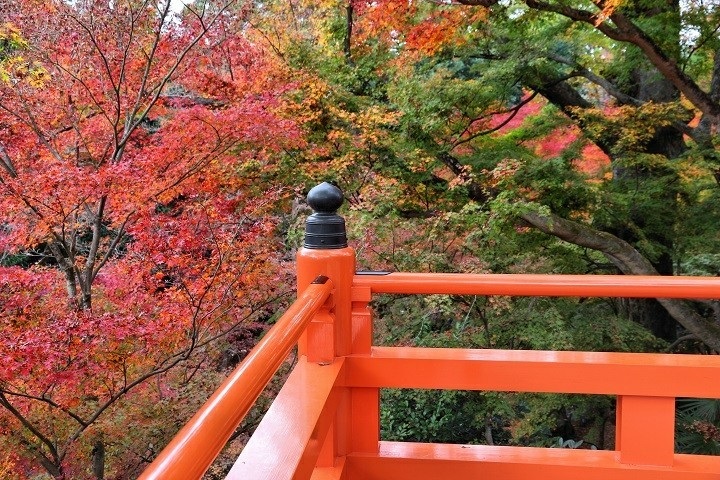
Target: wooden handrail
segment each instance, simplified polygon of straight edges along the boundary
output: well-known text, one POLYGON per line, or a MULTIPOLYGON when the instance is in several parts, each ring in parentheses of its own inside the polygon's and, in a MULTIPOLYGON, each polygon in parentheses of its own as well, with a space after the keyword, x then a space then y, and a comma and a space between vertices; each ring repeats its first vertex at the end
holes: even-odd
POLYGON ((312 318, 329 297, 334 284, 326 278, 320 278, 305 289, 300 296, 202 407, 174 438, 138 479, 145 480, 167 480, 200 479, 252 406, 266 385, 283 362, 312 318))
POLYGON ((353 286, 370 288, 373 293, 412 294, 445 294, 535 296, 625 297, 626 298, 675 298, 698 299, 720 299, 720 277, 660 276, 608 275, 554 275, 532 274, 475 274, 411 273, 389 273, 384 275, 360 274, 354 276, 353 286))

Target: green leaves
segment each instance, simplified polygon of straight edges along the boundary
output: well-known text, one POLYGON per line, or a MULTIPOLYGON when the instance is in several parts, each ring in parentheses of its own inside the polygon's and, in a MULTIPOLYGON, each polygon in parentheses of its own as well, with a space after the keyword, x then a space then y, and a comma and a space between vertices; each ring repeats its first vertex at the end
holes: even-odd
POLYGON ((484 433, 484 417, 481 413, 482 395, 478 392, 470 392, 439 390, 395 390, 383 389, 381 393, 381 440, 450 443, 479 443, 484 433))
POLYGON ((676 447, 679 452, 683 453, 716 455, 720 455, 720 400, 714 399, 680 399, 677 405, 677 416, 676 447))

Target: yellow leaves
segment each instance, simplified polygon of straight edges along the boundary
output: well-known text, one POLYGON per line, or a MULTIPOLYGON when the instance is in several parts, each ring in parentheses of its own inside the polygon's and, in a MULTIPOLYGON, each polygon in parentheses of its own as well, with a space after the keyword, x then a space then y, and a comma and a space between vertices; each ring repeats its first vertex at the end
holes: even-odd
POLYGON ((295 97, 287 104, 284 114, 291 116, 309 129, 317 133, 325 130, 325 136, 324 140, 334 146, 336 150, 344 150, 348 148, 367 149, 387 141, 387 128, 396 125, 402 114, 380 106, 374 105, 356 110, 350 110, 333 94, 329 85, 318 78, 309 78, 296 92, 295 97))
POLYGON ((284 105, 280 114, 293 119, 302 125, 312 126, 315 123, 321 122, 329 103, 328 98, 330 94, 330 87, 324 82, 317 78, 308 78, 303 81, 301 86, 296 91, 291 94, 289 99, 284 105))
POLYGON ((344 94, 321 79, 308 75, 297 83, 297 88, 287 96, 283 114, 296 120, 306 133, 306 145, 296 158, 298 168, 291 171, 293 175, 299 175, 303 178, 333 178, 347 182, 344 186, 354 191, 353 205, 363 204, 367 197, 362 186, 371 183, 377 183, 380 179, 376 168, 393 149, 391 144, 395 139, 391 131, 399 122, 401 114, 384 106, 380 106, 354 98, 350 100, 344 94))
POLYGON ((0 26, 0 53, 5 51, 26 48, 28 45, 27 41, 23 38, 18 27, 8 21, 0 26))
POLYGON ((371 128, 376 128, 382 126, 389 126, 396 125, 402 114, 399 112, 389 111, 376 105, 371 107, 360 112, 357 116, 357 124, 362 127, 371 128))
POLYGON ((484 172, 487 176, 489 184, 488 187, 495 188, 501 187, 504 182, 514 176, 515 174, 522 166, 521 162, 515 159, 504 159, 498 163, 496 167, 493 170, 484 172))
POLYGON ((340 143, 357 142, 368 144, 376 144, 384 140, 384 134, 380 131, 398 123, 401 114, 383 107, 375 105, 364 108, 349 108, 342 99, 335 94, 331 86, 320 78, 308 76, 299 82, 298 88, 288 96, 287 101, 283 107, 282 115, 291 118, 308 129, 316 133, 325 132, 325 140, 336 145, 340 143))
POLYGON ((422 149, 415 149, 410 154, 406 160, 406 163, 410 171, 414 173, 421 173, 430 171, 436 162, 436 158, 431 155, 427 155, 422 149))
POLYGON ((705 155, 692 153, 675 160, 673 164, 677 172, 682 183, 686 185, 690 188, 698 192, 698 198, 702 201, 706 201, 712 198, 717 187, 717 166, 713 158, 705 155))
POLYGON ((21 56, 15 56, 0 62, 0 81, 13 86, 24 81, 30 86, 38 89, 43 87, 49 81, 50 76, 46 69, 38 62, 28 62, 21 56))
POLYGON ((352 138, 349 132, 343 130, 335 129, 330 132, 327 136, 327 140, 334 144, 343 143, 348 141, 352 138))
POLYGON ((669 127, 678 121, 684 123, 693 117, 690 111, 679 102, 663 103, 648 102, 638 106, 630 106, 610 107, 602 109, 576 109, 575 111, 586 123, 585 133, 595 139, 609 138, 616 139, 615 146, 615 151, 622 154, 632 152, 643 152, 648 144, 661 128, 669 127))
POLYGON ((347 134, 346 138, 352 138, 352 145, 355 148, 363 151, 367 151, 376 147, 384 144, 389 141, 389 137, 387 128, 396 125, 401 115, 400 113, 387 110, 378 106, 372 106, 359 112, 337 111, 337 117, 345 121, 345 133, 352 132, 352 137, 347 134))
MULTIPOLYGON (((8 480, 15 480, 21 478, 17 472, 21 469, 16 462, 12 455, 10 457, 0 461, 0 478, 8 480)), ((6 452, 10 452, 9 448, 6 452)))
POLYGON ((449 188, 454 189, 468 184, 475 179, 474 177, 471 165, 462 165, 461 170, 449 183, 449 188))
POLYGON ((19 29, 11 23, 7 22, 0 26, 0 82, 10 85, 15 85, 20 82, 24 81, 33 88, 40 88, 49 80, 50 76, 46 69, 39 62, 26 60, 19 52, 28 48, 28 42, 23 38, 19 29))

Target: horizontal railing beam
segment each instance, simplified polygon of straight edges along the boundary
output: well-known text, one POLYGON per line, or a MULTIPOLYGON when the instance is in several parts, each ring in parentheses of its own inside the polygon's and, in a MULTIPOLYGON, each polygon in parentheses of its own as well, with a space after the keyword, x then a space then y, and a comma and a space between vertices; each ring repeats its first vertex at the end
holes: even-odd
POLYGON ((370 288, 373 293, 410 294, 500 295, 519 296, 567 296, 590 297, 658 298, 720 299, 720 277, 654 276, 606 275, 552 275, 530 274, 452 274, 430 273, 390 273, 385 275, 375 275, 359 274, 354 277, 353 286, 370 288))
POLYGON ((254 403, 268 382, 283 362, 312 318, 329 297, 333 288, 332 282, 324 278, 309 286, 282 316, 210 398, 165 448, 138 479, 143 480, 195 480, 201 478, 254 403))
POLYGON ((715 356, 559 351, 525 351, 478 349, 391 347, 373 347, 371 355, 347 356, 347 387, 406 388, 538 392, 678 397, 720 398, 720 383, 716 380, 720 367, 720 357, 715 356))
POLYGON ((388 479, 399 480, 418 480, 492 478, 508 480, 546 479, 565 480, 720 480, 720 457, 676 454, 671 466, 664 467, 620 464, 617 460, 618 452, 564 449, 470 445, 457 445, 397 442, 380 442, 379 454, 351 453, 346 460, 346 480, 388 479))

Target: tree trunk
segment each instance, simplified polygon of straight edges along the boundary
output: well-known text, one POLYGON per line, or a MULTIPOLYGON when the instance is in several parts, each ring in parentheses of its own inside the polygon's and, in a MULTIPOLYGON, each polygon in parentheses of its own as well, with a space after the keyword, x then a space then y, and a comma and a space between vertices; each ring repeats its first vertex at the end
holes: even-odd
MULTIPOLYGON (((670 171, 647 168, 625 168, 623 160, 625 156, 643 153, 661 155, 669 159, 677 158, 687 150, 682 132, 672 127, 662 127, 655 130, 653 137, 640 151, 626 152, 618 150, 621 133, 590 139, 613 160, 613 179, 618 189, 636 189, 639 182, 650 181, 657 177, 670 175, 670 171)), ((667 215, 666 225, 648 225, 647 216, 642 207, 630 212, 628 216, 611 225, 598 225, 599 230, 607 231, 633 246, 642 239, 635 233, 640 230, 645 239, 658 246, 662 253, 650 262, 656 274, 673 275, 673 263, 670 253, 673 247, 672 226, 676 222, 677 210, 677 193, 669 187, 660 200, 667 215)), ((673 84, 648 62, 636 65, 629 74, 633 82, 621 94, 634 100, 634 105, 674 102, 679 99, 679 93, 673 84)), ((633 320, 647 328, 656 336, 672 343, 677 337, 677 330, 675 321, 666 310, 655 299, 626 299, 615 303, 618 311, 624 316, 633 320)), ((543 85, 533 85, 535 89, 566 114, 584 131, 589 126, 578 111, 594 106, 566 81, 549 81, 543 85)))
POLYGON ((352 65, 352 52, 351 47, 353 26, 354 20, 353 15, 354 13, 352 1, 351 3, 350 1, 346 7, 346 29, 345 36, 343 42, 343 51, 345 56, 346 62, 350 65, 352 65))
MULTIPOLYGON (((653 299, 629 299, 620 304, 621 310, 625 316, 648 328, 654 335, 669 342, 675 341, 677 337, 677 325, 666 309, 653 299)), ((672 225, 677 221, 677 192, 671 188, 667 188, 662 199, 667 215, 665 229, 651 225, 649 230, 657 233, 646 233, 647 238, 664 250, 659 256, 651 261, 653 268, 661 275, 674 275, 673 262, 671 254, 674 242, 672 225)), ((679 93, 667 80, 660 76, 656 69, 648 65, 646 68, 638 67, 631 73, 636 81, 636 90, 630 93, 641 101, 659 103, 676 101, 679 97, 679 93)), ((669 159, 677 158, 687 150, 682 133, 673 128, 668 127, 657 129, 652 139, 645 147, 645 153, 661 155, 669 159)), ((614 169, 616 182, 629 182, 636 185, 638 181, 651 181, 653 176, 660 175, 667 176, 671 172, 646 169, 631 171, 614 169)), ((618 232, 610 226, 607 230, 631 244, 635 244, 639 240, 631 229, 624 228, 618 232)), ((628 220, 642 229, 647 226, 643 211, 631 215, 628 220)))
POLYGON ((105 451, 104 444, 102 440, 97 440, 94 445, 92 452, 92 465, 93 473, 97 480, 104 480, 105 458, 105 451))
POLYGON ((73 263, 67 254, 67 248, 64 244, 57 240, 51 240, 48 244, 48 248, 52 253, 65 278, 66 289, 69 303, 72 309, 76 309, 80 307, 80 303, 78 300, 78 288, 76 274, 73 263))
POLYGON ((677 324, 675 320, 663 306, 655 299, 648 299, 628 298, 626 299, 614 299, 613 302, 619 315, 637 323, 644 327, 656 336, 670 343, 674 342, 677 338, 677 324))

